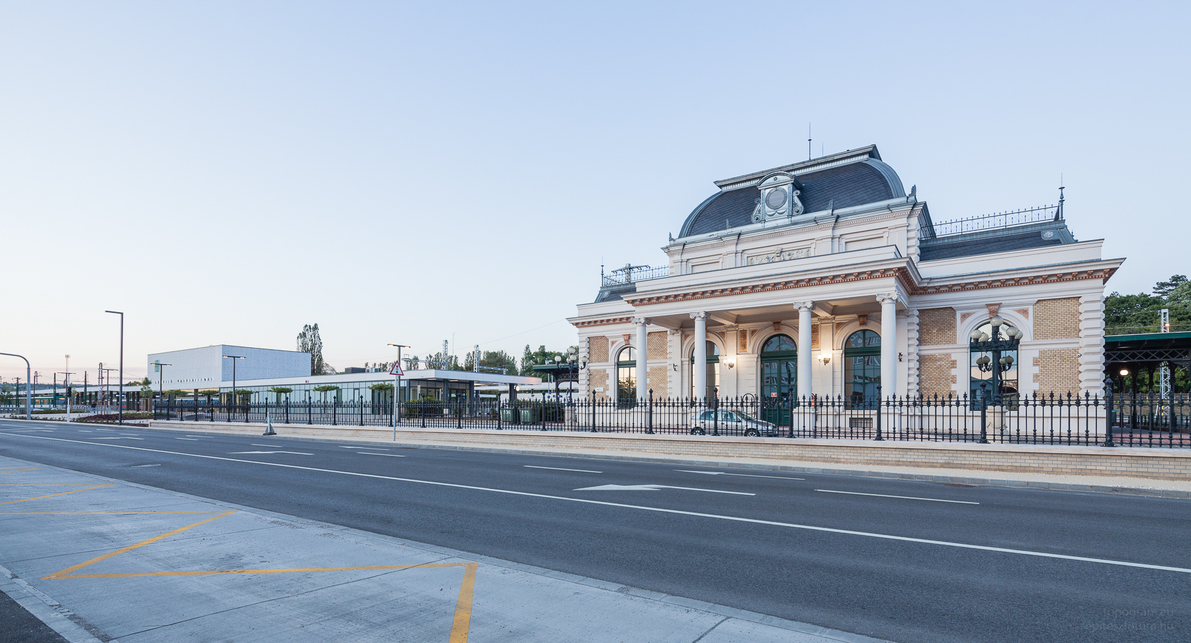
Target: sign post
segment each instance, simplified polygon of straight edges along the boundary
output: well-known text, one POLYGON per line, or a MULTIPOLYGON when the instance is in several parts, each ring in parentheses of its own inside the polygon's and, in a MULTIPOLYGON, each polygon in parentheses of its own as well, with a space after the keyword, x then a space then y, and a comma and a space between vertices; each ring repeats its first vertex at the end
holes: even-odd
POLYGON ((393 441, 396 442, 396 428, 399 421, 400 413, 400 385, 403 372, 401 365, 401 349, 409 346, 396 344, 388 344, 398 348, 398 357, 389 373, 395 376, 395 380, 392 427, 393 429, 393 441))

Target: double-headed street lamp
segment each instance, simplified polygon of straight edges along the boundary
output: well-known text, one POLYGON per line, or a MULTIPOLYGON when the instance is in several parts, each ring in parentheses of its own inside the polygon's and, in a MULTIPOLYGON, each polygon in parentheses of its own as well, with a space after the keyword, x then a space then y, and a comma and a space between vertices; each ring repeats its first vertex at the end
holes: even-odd
POLYGON ((119 374, 119 379, 117 391, 119 412, 118 423, 122 425, 122 416, 124 396, 123 391, 124 380, 123 375, 123 362, 124 354, 123 350, 124 342, 124 312, 106 310, 105 313, 116 314, 120 315, 120 351, 119 374))
MULTIPOLYGON (((978 329, 973 330, 970 336, 970 351, 991 353, 991 357, 987 355, 981 355, 976 361, 977 368, 983 373, 992 373, 992 400, 1000 399, 1001 394, 1001 374, 1010 370, 1013 366, 1014 359, 1012 355, 1001 355, 1005 353, 1018 350, 1020 340, 1024 334, 1020 329, 1010 326, 1002 333, 1001 328, 1007 325, 1001 316, 994 316, 990 322, 992 332, 991 336, 978 329)), ((987 405, 990 399, 986 397, 982 402, 987 405)))
MULTIPOLYGON (((229 358, 233 360, 233 376, 232 399, 233 405, 236 405, 237 390, 236 392, 236 359, 245 359, 247 356, 223 355, 222 358, 229 358)), ((230 418, 229 421, 234 421, 234 418, 230 418)), ((233 406, 233 411, 234 414, 234 411, 235 406, 233 406)), ((246 420, 247 422, 247 415, 246 420)))

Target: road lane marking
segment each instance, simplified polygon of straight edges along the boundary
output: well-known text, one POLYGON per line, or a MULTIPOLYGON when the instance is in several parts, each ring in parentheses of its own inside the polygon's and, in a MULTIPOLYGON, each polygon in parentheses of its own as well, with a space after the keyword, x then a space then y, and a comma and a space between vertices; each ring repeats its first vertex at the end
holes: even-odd
POLYGON ((1191 574, 1191 568, 1187 568, 1053 553, 919 538, 742 517, 596 500, 505 489, 488 488, 479 486, 348 471, 273 462, 229 458, 218 456, 171 451, 130 445, 92 442, 45 436, 22 435, 17 437, 82 444, 240 463, 325 473, 468 490, 629 509, 650 512, 787 528, 895 541, 1026 556, 1191 574))
POLYGON ((285 445, 264 444, 254 443, 249 443, 253 446, 263 447, 270 448, 283 448, 285 445))
POLYGON ((143 440, 143 438, 130 436, 125 436, 121 436, 99 437, 93 439, 102 440, 119 440, 126 439, 139 440, 143 440))
POLYGON ((193 438, 189 438, 177 437, 176 440, 191 441, 198 441, 198 440, 193 438))
POLYGON ((347 446, 339 445, 339 448, 352 449, 358 449, 381 450, 390 450, 387 448, 377 447, 355 446, 347 446))
POLYGON ((40 468, 26 468, 24 469, 18 469, 0 472, 0 475, 11 473, 23 472, 28 471, 38 470, 40 468))
POLYGON ((752 474, 743 474, 723 472, 687 470, 674 470, 677 472, 683 472, 708 475, 724 475, 738 477, 752 477, 757 478, 780 479, 801 481, 806 479, 797 477, 775 476, 752 474))
POLYGON ((71 491, 45 495, 36 497, 10 501, 0 502, 0 505, 6 505, 54 497, 76 493, 89 490, 112 486, 112 484, 104 484, 71 491))
POLYGON ((392 457, 402 457, 400 458, 407 457, 404 455, 397 454, 377 453, 363 451, 356 451, 356 453, 363 455, 383 456, 392 457))
POLYGON ((253 451, 233 452, 229 452, 229 454, 290 454, 308 456, 312 456, 312 453, 296 452, 281 450, 275 450, 273 451, 253 451))
POLYGON ((195 435, 187 434, 187 437, 199 439, 213 439, 212 436, 195 435))
POLYGON ((575 472, 601 474, 601 471, 587 470, 564 468, 552 467, 529 465, 522 465, 526 468, 529 468, 551 470, 575 472))
POLYGON ((942 499, 915 497, 883 494, 854 492, 822 489, 814 489, 817 492, 865 496, 913 500, 939 502, 961 504, 979 505, 979 502, 942 499))
POLYGON ((608 484, 584 488, 574 489, 574 491, 595 491, 599 490, 614 491, 656 491, 662 489, 670 489, 740 495, 755 496, 755 493, 729 491, 664 485, 649 484, 643 485, 626 485, 608 484))

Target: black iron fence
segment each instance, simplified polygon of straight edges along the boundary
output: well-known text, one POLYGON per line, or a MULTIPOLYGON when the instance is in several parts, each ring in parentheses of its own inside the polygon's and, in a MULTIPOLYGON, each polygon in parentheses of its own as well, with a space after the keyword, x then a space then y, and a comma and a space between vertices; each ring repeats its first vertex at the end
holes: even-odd
POLYGON ((154 404, 154 419, 167 420, 380 427, 390 426, 496 430, 513 429, 658 434, 975 443, 1191 448, 1191 401, 1187 394, 1107 396, 1069 395, 1023 396, 987 401, 958 397, 833 398, 816 396, 781 402, 753 396, 704 400, 654 398, 638 401, 583 398, 504 402, 484 400, 450 402, 428 401, 403 403, 395 410, 392 404, 314 402, 221 404, 190 400, 161 400, 154 404))

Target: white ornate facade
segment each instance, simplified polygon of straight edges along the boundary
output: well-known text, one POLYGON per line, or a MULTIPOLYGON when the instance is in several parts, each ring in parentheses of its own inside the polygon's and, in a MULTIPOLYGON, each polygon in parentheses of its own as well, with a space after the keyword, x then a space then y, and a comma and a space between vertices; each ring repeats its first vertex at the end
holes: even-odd
POLYGON ((1013 367, 1002 376, 1021 394, 1098 394, 1102 388, 1103 287, 1124 259, 1101 259, 1101 241, 1075 241, 1062 218, 1062 205, 935 225, 927 208, 871 147, 715 182, 721 190, 698 206, 665 248, 666 269, 625 268, 605 277, 596 303, 581 304, 571 322, 577 328, 586 368, 580 373, 582 390, 599 397, 616 395, 618 379, 633 386, 619 396, 686 398, 692 396, 848 396, 879 383, 882 395, 965 395, 980 375, 968 346, 969 334, 996 315, 1023 332, 1013 367))

